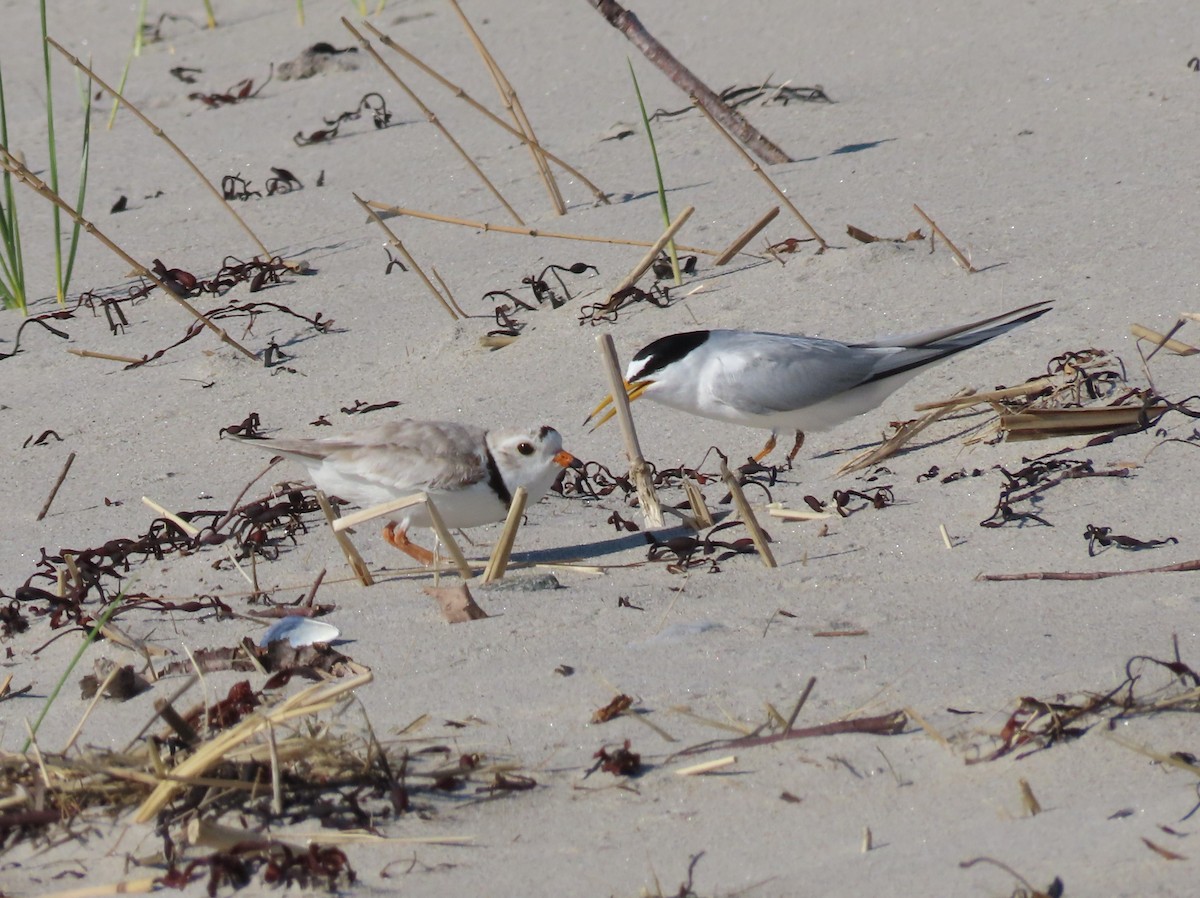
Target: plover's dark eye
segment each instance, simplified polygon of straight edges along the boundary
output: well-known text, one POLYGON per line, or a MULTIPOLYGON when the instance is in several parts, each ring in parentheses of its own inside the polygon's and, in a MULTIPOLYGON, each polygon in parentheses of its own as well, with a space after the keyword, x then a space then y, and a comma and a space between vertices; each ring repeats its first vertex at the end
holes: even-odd
POLYGON ((524 441, 519 443, 517 447, 519 453, 526 456, 532 455, 536 449, 529 441, 524 441))

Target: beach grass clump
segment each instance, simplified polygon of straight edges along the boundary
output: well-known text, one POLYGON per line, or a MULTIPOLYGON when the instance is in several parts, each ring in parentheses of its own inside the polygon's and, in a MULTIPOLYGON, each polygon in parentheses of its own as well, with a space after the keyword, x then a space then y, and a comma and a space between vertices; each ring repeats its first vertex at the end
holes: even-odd
MULTIPOLYGON (((671 221, 660 162, 656 149, 656 145, 640 88, 631 61, 627 59, 651 153, 657 182, 657 189, 664 225, 669 226, 671 221)), ((673 239, 667 243, 667 249, 671 262, 674 283, 678 285, 682 284, 681 276, 676 245, 673 239)))
MULTIPOLYGON (((13 188, 13 175, 7 170, 3 173, 2 192, 3 199, 0 205, 0 302, 5 307, 27 312, 28 291, 19 216, 13 188)), ((60 305, 65 303, 82 231, 77 221, 66 235, 59 208, 52 209, 55 274, 55 295, 60 305)), ((50 63, 45 0, 39 3, 41 29, 47 134, 49 185, 55 193, 59 192, 58 155, 53 98, 53 83, 50 63)), ((86 192, 90 142, 91 82, 81 87, 84 122, 79 155, 79 169, 76 208, 82 212, 86 192)), ((11 151, 2 70, 0 70, 0 141, 6 153, 11 151)))

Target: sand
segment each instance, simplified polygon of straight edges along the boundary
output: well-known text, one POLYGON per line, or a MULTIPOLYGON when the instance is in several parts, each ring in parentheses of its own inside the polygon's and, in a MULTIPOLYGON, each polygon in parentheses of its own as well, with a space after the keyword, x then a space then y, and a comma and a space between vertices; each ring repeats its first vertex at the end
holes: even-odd
MULTIPOLYGON (((1089 448, 1087 436, 965 444, 986 414, 935 423, 881 470, 837 477, 838 467, 928 400, 1025 381, 1065 352, 1105 349, 1127 383, 1179 402, 1195 392, 1196 359, 1160 351, 1146 366, 1128 326, 1167 331, 1196 304, 1195 140, 1200 76, 1189 67, 1200 9, 1189 3, 979 5, 756 2, 637 7, 645 26, 713 88, 770 82, 823 88, 833 103, 750 104, 745 114, 796 161, 764 167, 828 242, 771 260, 763 246, 807 234, 787 209, 727 267, 701 260, 666 309, 637 303, 606 324, 579 323, 581 308, 603 300, 643 253, 637 247, 537 239, 403 217, 388 220, 422 268, 439 272, 471 318, 453 322, 411 271, 386 270, 385 237, 351 197, 508 226, 511 216, 390 78, 361 51, 355 68, 267 84, 254 98, 212 109, 188 93, 219 94, 320 41, 348 48, 347 3, 307 2, 302 28, 291 5, 218 4, 213 31, 191 3, 132 64, 125 93, 215 181, 237 174, 263 193, 273 165, 296 173, 304 189, 233 203, 268 249, 311 270, 253 295, 244 283, 199 309, 261 300, 334 322, 326 333, 278 310, 221 324, 254 354, 276 342, 287 360, 268 368, 203 332, 141 368, 67 353, 68 348, 140 358, 177 342, 191 318, 160 294, 122 306, 129 324, 115 333, 75 297, 126 291, 130 267, 95 240, 83 240, 60 339, 33 325, 1 368, 0 424, 9 456, 0 517, 0 587, 7 603, 48 555, 144 534, 155 516, 142 496, 175 510, 229 508, 265 457, 218 434, 255 412, 269 435, 316 435, 320 415, 341 429, 391 416, 556 426, 577 457, 623 470, 620 431, 580 424, 606 390, 595 335, 610 332, 623 359, 655 336, 699 326, 765 329, 858 340, 964 321, 1047 299, 1056 309, 1033 325, 924 374, 871 413, 809 438, 793 470, 781 469, 768 498, 795 509, 839 491, 890 489, 894 502, 815 522, 769 519, 761 487, 746 490, 773 541, 775 570, 751 553, 677 572, 648 561, 644 534, 615 529, 609 515, 642 521, 617 493, 595 502, 551 496, 528 511, 513 562, 578 562, 601 570, 554 569, 561 589, 532 590, 535 574, 515 567, 509 590, 471 586, 488 619, 449 626, 402 557, 365 525, 355 538, 378 583, 361 587, 319 517, 256 566, 260 586, 277 602, 302 597, 325 568, 318 596, 343 634, 338 649, 375 674, 339 725, 361 733, 363 714, 385 742, 429 714, 411 743, 510 764, 538 786, 479 802, 474 779, 457 793, 421 795, 422 812, 376 821, 382 837, 469 837, 469 846, 379 842, 345 848, 359 880, 350 893, 578 895, 685 894, 707 895, 1009 895, 1019 884, 996 866, 959 866, 982 855, 1004 861, 1042 892, 1059 876, 1068 895, 1189 895, 1195 887, 1196 775, 1147 757, 1195 750, 1195 721, 1187 714, 1135 715, 1039 751, 984 762, 1022 696, 1065 701, 1117 689, 1133 656, 1200 662, 1195 573, 1171 572, 1088 580, 978 581, 978 573, 1136 570, 1196 559, 1194 419, 1176 411, 1150 429, 1089 448), (912 708, 901 735, 833 735, 675 757, 681 750, 765 723, 768 703, 786 716, 812 676, 817 680, 796 727, 912 708), (981 528, 1024 459, 1055 453, 1129 476, 1069 479, 1021 508, 1041 517, 981 528), (600 273, 564 276, 573 298, 520 313, 522 336, 499 352, 481 348, 500 289, 536 305, 522 278, 582 261, 600 273), (925 208, 980 270, 965 273, 940 241, 860 243, 845 234, 850 223, 887 239, 927 229, 912 205, 925 208), (320 145, 296 145, 373 90, 387 99, 389 128, 359 117, 320 145), (628 739, 645 768, 632 779, 589 768, 628 739), (1088 553, 1088 525, 1166 545, 1088 553), (676 768, 732 754, 737 760, 710 775, 679 777, 676 768), (621 693, 637 712, 594 724, 591 714, 621 693), (34 520, 70 452, 76 460, 44 520, 34 520), (396 401, 398 407, 355 417, 340 409, 396 401), (178 65, 200 70, 188 85, 169 74, 178 65)), ((382 51, 533 229, 653 241, 662 229, 655 178, 626 63, 631 59, 649 109, 684 109, 688 99, 586 3, 463 4, 519 94, 543 143, 613 196, 602 206, 576 178, 559 179, 569 214, 556 216, 525 148, 389 51, 382 51), (635 133, 604 141, 620 122, 635 133)), ((87 216, 135 259, 212 277, 227 255, 247 260, 260 250, 162 143, 124 110, 109 131, 107 98, 94 109, 87 216)), ((778 200, 696 111, 653 123, 672 214, 694 205, 680 242, 719 250, 778 200)), ((242 578, 215 546, 122 569, 129 591, 176 601, 219 595, 238 616, 140 610, 119 618, 125 632, 174 653, 157 666, 259 634, 242 578)), ((91 810, 74 825, 76 840, 9 837, 0 860, 0 891, 20 896, 161 874, 132 862, 162 849, 152 827, 91 810)), ((30 629, 3 640, 15 695, 0 703, 0 748, 15 753, 81 641, 56 635, 36 600, 22 605, 30 629)), ((451 7, 393 1, 370 21, 497 111, 496 92, 451 7)), ((7 2, 0 37, 10 142, 37 172, 47 167, 36 10, 7 2)), ((633 408, 646 458, 715 472, 714 444, 740 463, 766 436, 639 401, 633 408)), ((130 46, 136 9, 50 3, 50 34, 115 84, 130 46)), ((85 752, 123 747, 185 678, 180 674, 125 702, 103 701, 78 740, 85 752)), ((54 311, 47 205, 17 186, 34 315, 54 311)), ((75 683, 101 657, 141 667, 139 656, 105 640, 89 648, 37 735, 42 752, 59 752, 85 710, 75 683)), ((81 126, 69 65, 53 59, 60 144, 75 147, 81 126)), ((188 705, 263 675, 220 672, 179 702, 188 705)), ((0 312, 0 352, 12 352, 20 314, 0 312)), ((486 558, 500 526, 472 530, 471 557, 486 558)), ((303 471, 283 466, 251 490, 254 497, 303 471)), ((1138 696, 1172 679, 1146 664, 1138 696)), ((59 168, 73 198, 75 160, 68 148, 59 168)), ((1177 337, 1199 342, 1194 322, 1177 337)))

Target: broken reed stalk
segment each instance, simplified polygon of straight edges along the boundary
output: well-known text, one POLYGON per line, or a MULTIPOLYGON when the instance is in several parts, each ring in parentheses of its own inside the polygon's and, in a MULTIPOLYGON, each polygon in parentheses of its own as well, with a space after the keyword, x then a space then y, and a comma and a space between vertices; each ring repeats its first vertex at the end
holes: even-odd
POLYGON ((348 562, 353 572, 363 586, 368 587, 374 584, 373 578, 365 562, 347 534, 338 529, 337 525, 340 519, 335 516, 332 506, 322 491, 316 489, 315 494, 319 504, 330 526, 331 531, 348 562))
MULTIPOLYGON (((142 502, 159 516, 170 521, 191 538, 195 538, 200 532, 198 528, 178 516, 148 497, 142 496, 142 502)), ((232 545, 228 543, 223 543, 224 548, 230 560, 234 566, 254 589, 255 595, 259 591, 253 577, 247 573, 237 558, 232 545)), ((251 555, 252 565, 256 556, 251 555)))
POLYGON ((107 247, 129 265, 141 276, 151 281, 200 322, 214 332, 225 343, 252 360, 258 360, 254 353, 244 347, 185 299, 175 292, 157 276, 123 250, 31 172, 5 147, 0 146, 0 165, 27 186, 68 214, 77 224, 107 247))
POLYGON ((356 193, 352 193, 354 199, 365 209, 368 214, 384 231, 388 236, 391 244, 404 258, 408 264, 418 275, 428 289, 452 318, 457 321, 460 317, 434 285, 405 247, 398 237, 374 209, 380 204, 370 203, 364 200, 356 193))
POLYGON ((1151 358, 1160 349, 1165 349, 1177 355, 1188 356, 1198 353, 1200 349, 1172 338, 1173 334, 1184 324, 1184 319, 1181 318, 1168 334, 1163 334, 1135 323, 1130 325, 1130 330, 1133 336, 1153 342, 1155 346, 1147 358, 1151 358))
POLYGON ((457 302, 452 292, 447 284, 435 267, 431 266, 431 270, 433 277, 437 280, 439 289, 444 295, 446 300, 458 314, 460 318, 465 318, 470 317, 457 302))
POLYGON ((692 515, 692 522, 696 531, 702 531, 711 528, 714 524, 714 519, 704 500, 702 492, 694 480, 684 479, 683 484, 692 515))
POLYGON ((723 458, 720 467, 720 476, 732 495, 737 510, 749 532, 756 549, 766 567, 771 568, 777 568, 777 563, 771 550, 765 533, 762 529, 740 485, 729 469, 727 464, 723 458))
POLYGON ((760 232, 778 215, 780 208, 776 205, 743 232, 724 250, 717 257, 713 263, 714 267, 721 267, 730 261, 760 232))
MULTIPOLYGON (((891 437, 878 446, 859 454, 845 463, 836 471, 834 476, 840 476, 872 465, 892 456, 924 429, 954 411, 956 406, 947 404, 936 407, 921 418, 906 423, 891 437)), ((952 400, 969 397, 973 391, 969 388, 963 388, 952 400)))
POLYGON ((191 755, 171 769, 171 779, 160 782, 139 808, 134 819, 136 823, 146 823, 154 819, 174 798, 177 792, 189 785, 188 779, 201 776, 221 762, 229 752, 270 727, 281 725, 294 718, 309 716, 333 708, 339 699, 361 686, 365 686, 373 680, 373 674, 369 671, 356 676, 318 684, 309 687, 271 706, 257 709, 232 728, 222 731, 202 745, 191 755))
POLYGON ((1037 392, 1053 384, 1053 379, 1049 377, 1041 377, 1018 386, 983 392, 960 393, 947 399, 921 403, 914 406, 915 411, 925 411, 945 407, 958 411, 978 404, 998 402, 1013 398, 1017 398, 1037 392))
POLYGON ((380 31, 369 22, 365 21, 361 24, 369 31, 385 46, 399 54, 449 90, 456 97, 463 100, 494 123, 522 142, 537 149, 543 156, 577 179, 592 192, 596 200, 604 205, 609 203, 608 195, 604 193, 582 173, 524 134, 478 102, 456 84, 450 81, 409 51, 399 45, 388 35, 380 31))
POLYGON ((704 774, 736 764, 737 758, 734 754, 720 758, 711 760, 706 762, 702 762, 675 770, 674 773, 679 776, 692 776, 704 774))
POLYGON ((100 359, 119 362, 126 364, 139 364, 143 361, 142 359, 82 349, 70 348, 66 351, 80 357, 100 359))
POLYGON ((816 683, 816 676, 811 676, 807 682, 805 687, 797 702, 787 720, 784 728, 785 732, 789 732, 793 730, 795 722, 800 712, 807 701, 816 683))
MULTIPOLYGON (((540 238, 548 238, 639 247, 649 247, 654 245, 652 242, 615 238, 544 231, 534 228, 519 228, 495 224, 390 205, 375 201, 369 201, 368 205, 372 208, 384 212, 463 226, 487 232, 491 231, 540 238)), ((677 249, 709 256, 717 256, 721 251, 677 244, 677 249)))
POLYGON ((43 893, 42 898, 106 898, 110 896, 129 894, 148 894, 156 891, 162 887, 162 876, 152 876, 98 885, 91 885, 73 888, 49 893, 43 893))
POLYGON ((694 206, 688 206, 680 212, 654 244, 650 248, 638 264, 617 287, 612 290, 610 295, 614 295, 634 285, 652 265, 663 249, 673 238, 695 211, 694 206))
POLYGON ((52 38, 46 37, 47 42, 61 54, 74 66, 91 79, 115 99, 132 112, 154 135, 160 138, 171 148, 213 195, 258 247, 265 259, 270 259, 273 255, 217 188, 181 148, 159 127, 152 122, 132 103, 125 98, 120 92, 109 85, 80 60, 52 38))
POLYGON ((611 334, 605 333, 596 336, 616 415, 624 440, 630 467, 630 475, 636 487, 646 528, 661 528, 664 524, 663 511, 642 452, 633 421, 624 380, 620 372, 614 343, 611 334))
POLYGON ((635 14, 625 9, 614 0, 587 0, 614 28, 620 31, 656 66, 687 95, 698 98, 701 108, 720 121, 744 143, 765 163, 772 164, 793 161, 786 153, 754 128, 746 119, 730 107, 715 93, 703 83, 646 30, 635 14))
POLYGON ((1058 436, 1098 433, 1120 427, 1137 425, 1147 411, 1143 406, 1116 406, 1112 407, 1090 408, 1027 409, 1017 414, 999 416, 999 427, 1009 441, 1052 438, 1058 436))
POLYGON ((565 203, 538 143, 531 124, 513 87, 461 8, 456 0, 447 0, 459 19, 473 44, 489 71, 501 100, 519 129, 525 136, 525 142, 557 214, 562 215, 566 213, 565 203))
POLYGON ((930 227, 933 233, 941 237, 954 254, 960 265, 963 268, 969 273, 975 273, 977 270, 966 257, 947 236, 940 228, 918 205, 914 203, 913 208, 930 227))
POLYGON ((980 574, 975 577, 976 581, 995 582, 1036 580, 1067 581, 1088 581, 1148 573, 1187 572, 1200 571, 1200 559, 1192 560, 1164 566, 1127 570, 1074 572, 1070 571, 1060 572, 1039 571, 1018 573, 980 574))
POLYGON ((786 194, 770 177, 710 112, 697 96, 693 95, 691 99, 693 103, 705 116, 713 126, 730 144, 748 164, 751 168, 768 186, 801 223, 818 243, 822 252, 829 247, 826 242, 791 201, 786 194))
POLYGON ((425 495, 425 505, 433 528, 437 534, 438 538, 448 551, 463 580, 470 580, 474 575, 473 571, 433 501, 429 496, 425 495))
POLYGON ((413 506, 425 503, 427 499, 424 493, 418 493, 381 504, 369 507, 339 518, 332 522, 333 530, 339 533, 363 523, 413 506))
POLYGON ((512 497, 512 500, 500 538, 494 548, 482 578, 483 583, 492 583, 504 577, 511 555, 512 548, 524 514, 527 501, 527 490, 522 486, 518 486, 512 497))
POLYGON ((430 123, 434 125, 486 187, 518 224, 523 225, 524 221, 503 196, 492 182, 436 115, 398 75, 392 67, 376 51, 370 41, 363 37, 346 18, 342 17, 341 22, 355 37, 360 45, 408 96, 430 123))
POLYGON ((52 488, 36 518, 37 522, 43 520, 48 512, 60 488, 65 480, 72 465, 77 455, 73 450, 68 456, 52 488))

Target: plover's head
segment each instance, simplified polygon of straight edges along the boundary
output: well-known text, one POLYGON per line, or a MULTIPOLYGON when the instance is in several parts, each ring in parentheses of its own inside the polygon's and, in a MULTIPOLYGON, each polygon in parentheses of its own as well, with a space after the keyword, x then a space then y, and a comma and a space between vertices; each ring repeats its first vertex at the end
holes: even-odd
POLYGON ((563 450, 561 436, 555 428, 543 425, 539 427, 490 431, 486 436, 494 467, 490 474, 493 479, 499 478, 510 497, 519 485, 526 489, 530 504, 539 501, 547 492, 563 468, 580 464, 571 454, 563 450))

